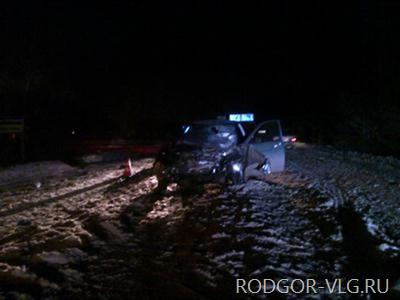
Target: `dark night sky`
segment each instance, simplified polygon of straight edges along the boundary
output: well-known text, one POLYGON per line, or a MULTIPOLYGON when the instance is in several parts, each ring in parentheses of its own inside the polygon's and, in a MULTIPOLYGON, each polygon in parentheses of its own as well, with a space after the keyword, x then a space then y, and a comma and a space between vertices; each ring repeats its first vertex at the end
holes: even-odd
MULTIPOLYGON (((275 116, 324 112, 334 109, 337 96, 346 91, 372 89, 379 85, 379 66, 392 65, 396 60, 396 43, 392 43, 395 19, 385 25, 379 24, 380 11, 374 1, 261 1, 232 2, 210 1, 157 2, 153 1, 110 1, 106 4, 92 3, 79 4, 58 0, 7 7, 2 18, 6 36, 1 52, 5 62, 8 56, 27 56, 51 81, 52 86, 62 87, 74 95, 67 105, 76 107, 71 113, 85 115, 90 111, 100 118, 120 107, 131 106, 146 117, 159 116, 159 111, 169 112, 176 116, 189 118, 229 111, 255 111, 259 114, 275 116)), ((387 77, 397 77, 397 71, 389 68, 387 77)), ((57 104, 57 96, 52 101, 57 104)))

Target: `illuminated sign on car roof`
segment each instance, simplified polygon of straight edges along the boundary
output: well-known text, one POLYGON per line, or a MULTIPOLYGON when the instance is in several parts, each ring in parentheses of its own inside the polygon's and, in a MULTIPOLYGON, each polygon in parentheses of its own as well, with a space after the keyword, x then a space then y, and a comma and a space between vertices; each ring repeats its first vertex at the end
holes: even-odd
POLYGON ((254 122, 254 114, 252 113, 247 113, 245 114, 231 114, 229 115, 229 119, 230 121, 239 122, 254 122))

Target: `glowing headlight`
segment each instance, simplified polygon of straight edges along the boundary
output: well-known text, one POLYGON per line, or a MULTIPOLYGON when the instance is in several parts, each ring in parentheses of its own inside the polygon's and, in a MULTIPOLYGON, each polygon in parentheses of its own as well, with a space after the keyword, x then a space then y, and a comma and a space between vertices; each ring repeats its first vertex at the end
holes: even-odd
POLYGON ((241 170, 241 164, 237 163, 236 163, 232 165, 233 170, 236 172, 240 172, 241 170))

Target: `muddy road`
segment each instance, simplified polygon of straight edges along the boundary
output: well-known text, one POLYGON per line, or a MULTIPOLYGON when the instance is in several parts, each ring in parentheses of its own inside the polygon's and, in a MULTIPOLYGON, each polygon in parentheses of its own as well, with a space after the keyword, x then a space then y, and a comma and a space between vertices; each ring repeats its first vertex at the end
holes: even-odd
MULTIPOLYGON (((304 145, 287 152, 287 170, 280 174, 270 175, 267 181, 251 181, 244 185, 225 187, 215 184, 177 186, 173 182, 161 187, 151 169, 152 159, 133 161, 134 176, 122 182, 119 178, 123 171, 118 163, 89 168, 72 177, 49 179, 41 187, 25 186, 0 192, 0 299, 230 299, 265 298, 264 294, 236 294, 236 279, 314 279, 321 282, 338 278, 390 278, 390 291, 385 297, 396 299, 400 276, 398 222, 399 184, 396 168, 385 168, 381 161, 339 153, 333 150, 304 145)), ((323 291, 312 297, 330 299, 358 297, 346 294, 328 294, 323 291)), ((276 295, 272 298, 307 298, 311 295, 276 295)))

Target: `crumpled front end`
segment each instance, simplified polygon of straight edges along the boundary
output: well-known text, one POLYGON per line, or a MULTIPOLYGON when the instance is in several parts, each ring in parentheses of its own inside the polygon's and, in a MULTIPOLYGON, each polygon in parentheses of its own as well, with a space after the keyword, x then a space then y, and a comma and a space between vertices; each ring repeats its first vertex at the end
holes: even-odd
POLYGON ((221 161, 223 156, 221 152, 214 148, 206 148, 202 149, 199 149, 187 152, 178 153, 176 161, 169 168, 168 173, 173 177, 179 179, 187 179, 189 178, 194 179, 197 181, 208 181, 212 180, 217 176, 219 171, 221 167, 221 161))

